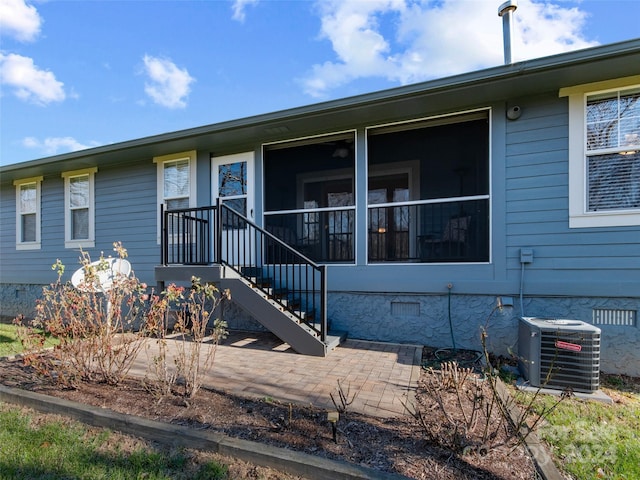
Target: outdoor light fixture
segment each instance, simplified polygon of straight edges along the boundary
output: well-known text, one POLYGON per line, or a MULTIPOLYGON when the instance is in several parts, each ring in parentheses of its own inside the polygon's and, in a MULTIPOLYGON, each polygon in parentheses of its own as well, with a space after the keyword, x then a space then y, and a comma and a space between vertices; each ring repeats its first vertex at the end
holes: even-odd
POLYGON ((350 152, 349 148, 343 147, 337 147, 332 156, 333 157, 343 158, 347 158, 349 156, 350 152))
POLYGON ((332 431, 333 437, 334 442, 337 443, 337 422, 339 419, 339 412, 335 411, 331 411, 327 413, 327 420, 331 423, 332 427, 332 431))
POLYGON ((516 120, 521 117, 522 111, 521 107, 516 105, 517 106, 510 107, 507 111, 506 115, 509 120, 516 120))

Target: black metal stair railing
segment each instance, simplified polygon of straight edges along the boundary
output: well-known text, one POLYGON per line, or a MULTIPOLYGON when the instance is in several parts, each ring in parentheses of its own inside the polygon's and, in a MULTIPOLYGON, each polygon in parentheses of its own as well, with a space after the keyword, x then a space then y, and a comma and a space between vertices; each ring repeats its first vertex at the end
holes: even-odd
POLYGON ((301 323, 305 324, 319 336, 322 341, 326 340, 327 329, 326 308, 326 267, 317 264, 267 231, 263 229, 221 202, 219 212, 216 244, 219 251, 217 256, 221 263, 228 266, 292 314, 301 323))
POLYGON ((219 202, 214 206, 161 211, 162 249, 162 265, 206 265, 219 264, 226 265, 249 282, 290 314, 317 334, 321 341, 325 341, 327 334, 327 318, 326 311, 327 297, 326 266, 317 264, 272 234, 223 203, 219 202))
POLYGON ((212 242, 216 237, 211 234, 212 227, 217 225, 217 208, 213 206, 183 209, 165 210, 161 204, 161 226, 162 238, 161 242, 162 260, 163 265, 179 264, 184 265, 208 265, 214 262, 212 255, 215 250, 215 246, 212 242))

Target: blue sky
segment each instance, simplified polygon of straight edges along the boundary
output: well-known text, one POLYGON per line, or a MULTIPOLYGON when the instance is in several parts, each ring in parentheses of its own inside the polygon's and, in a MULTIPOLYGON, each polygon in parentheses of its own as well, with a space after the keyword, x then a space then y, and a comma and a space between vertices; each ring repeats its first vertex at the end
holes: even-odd
MULTIPOLYGON (((0 0, 0 161, 2 165, 319 102, 503 64, 502 21, 496 13, 503 0, 359 0, 111 1, 50 1, 0 0)), ((519 0, 515 18, 512 58, 516 61, 640 37, 640 0, 519 0)))

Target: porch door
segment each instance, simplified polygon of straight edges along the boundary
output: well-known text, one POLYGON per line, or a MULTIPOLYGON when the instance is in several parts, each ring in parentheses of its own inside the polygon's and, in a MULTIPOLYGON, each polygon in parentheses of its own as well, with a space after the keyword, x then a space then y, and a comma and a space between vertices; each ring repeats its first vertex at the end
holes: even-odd
POLYGON ((414 174, 412 169, 408 167, 403 169, 395 169, 372 171, 368 179, 369 224, 368 257, 370 261, 410 261, 416 257, 416 211, 415 206, 411 204, 413 192, 418 191, 414 183, 414 174))
MULTIPOLYGON (((224 156, 212 157, 212 201, 217 204, 218 199, 224 204, 250 221, 254 221, 254 152, 249 152, 224 156)), ((240 221, 234 217, 223 219, 222 232, 222 252, 229 261, 239 266, 246 266, 255 265, 255 253, 250 250, 255 247, 254 242, 249 241, 249 229, 244 221, 240 221)))

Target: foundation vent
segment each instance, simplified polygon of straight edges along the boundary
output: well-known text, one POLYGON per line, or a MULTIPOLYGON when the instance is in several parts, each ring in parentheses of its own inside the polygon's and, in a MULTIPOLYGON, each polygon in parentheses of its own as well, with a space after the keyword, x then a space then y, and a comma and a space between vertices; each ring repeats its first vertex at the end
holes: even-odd
POLYGON ((394 316, 420 316, 420 304, 417 302, 391 302, 391 314, 394 316))
POLYGON ((597 309, 593 309, 592 323, 596 325, 634 326, 637 326, 637 311, 633 310, 611 309, 597 309))

